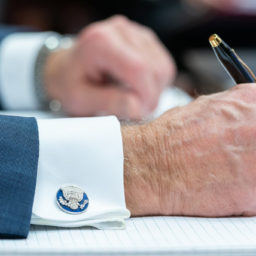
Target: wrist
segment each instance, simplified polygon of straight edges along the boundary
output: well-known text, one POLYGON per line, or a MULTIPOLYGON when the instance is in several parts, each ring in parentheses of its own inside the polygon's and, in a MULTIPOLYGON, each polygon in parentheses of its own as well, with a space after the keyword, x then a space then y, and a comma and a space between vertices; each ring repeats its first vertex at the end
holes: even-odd
POLYGON ((171 134, 167 131, 166 126, 162 123, 160 119, 148 124, 138 126, 124 127, 122 128, 124 152, 124 171, 125 189, 126 203, 132 214, 137 216, 144 215, 173 215, 182 211, 181 206, 181 190, 176 182, 176 176, 179 169, 178 165, 180 164, 179 156, 171 148, 172 137, 175 136, 175 131, 171 134))
POLYGON ((65 60, 63 54, 64 51, 67 51, 65 50, 59 50, 55 52, 53 52, 49 55, 45 66, 44 75, 45 85, 45 89, 50 99, 55 99, 59 97, 58 93, 58 89, 56 85, 57 84, 59 83, 59 78, 60 74, 64 71, 64 66, 65 60))
POLYGON ((66 84, 68 76, 66 76, 70 69, 69 65, 72 65, 72 58, 71 60, 73 49, 72 45, 74 41, 71 37, 63 37, 60 41, 57 49, 50 52, 45 63, 44 70, 44 80, 43 78, 45 90, 50 100, 62 100, 62 97, 61 97, 64 85, 66 84))
POLYGON ((60 47, 61 37, 60 35, 56 33, 50 32, 46 38, 45 39, 38 53, 37 58, 35 64, 34 79, 35 89, 38 101, 40 104, 42 108, 47 109, 49 108, 49 98, 46 91, 45 82, 45 69, 47 61, 50 55, 60 47))
POLYGON ((166 123, 166 118, 163 116, 153 122, 145 125, 125 127, 122 128, 124 155, 124 167, 125 193, 127 208, 131 211, 132 215, 183 215, 185 211, 184 204, 189 207, 190 203, 186 200, 188 181, 185 174, 189 164, 190 159, 183 146, 184 135, 189 136, 189 131, 183 129, 181 125, 174 120, 169 119, 166 123))
POLYGON ((153 132, 149 129, 148 125, 137 125, 139 126, 122 127, 123 144, 124 152, 124 175, 125 195, 127 207, 131 212, 133 216, 148 215, 152 215, 159 214, 159 206, 158 183, 155 165, 155 153, 153 147, 155 139, 153 132))

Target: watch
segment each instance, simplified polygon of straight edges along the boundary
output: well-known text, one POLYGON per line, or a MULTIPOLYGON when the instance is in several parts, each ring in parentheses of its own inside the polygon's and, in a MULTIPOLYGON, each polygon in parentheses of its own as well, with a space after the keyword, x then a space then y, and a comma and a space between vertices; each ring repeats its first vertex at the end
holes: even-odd
POLYGON ((74 39, 74 37, 70 36, 62 36, 58 33, 52 32, 53 33, 49 33, 49 35, 45 40, 43 44, 40 49, 35 62, 34 75, 34 80, 35 90, 36 96, 40 104, 42 110, 50 110, 54 112, 60 111, 61 107, 61 103, 59 101, 55 100, 50 100, 45 89, 45 80, 44 76, 45 72, 45 66, 48 58, 51 53, 60 49, 65 49, 69 48, 73 45, 74 39))

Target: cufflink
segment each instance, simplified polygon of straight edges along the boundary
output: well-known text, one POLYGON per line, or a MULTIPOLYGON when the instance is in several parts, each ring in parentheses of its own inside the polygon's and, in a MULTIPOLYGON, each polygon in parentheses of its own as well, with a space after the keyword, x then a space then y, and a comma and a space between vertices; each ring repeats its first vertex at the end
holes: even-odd
POLYGON ((67 213, 72 214, 80 214, 86 211, 89 205, 89 200, 87 195, 80 187, 73 185, 65 185, 60 188, 57 192, 56 197, 57 204, 61 210, 62 210, 67 213))

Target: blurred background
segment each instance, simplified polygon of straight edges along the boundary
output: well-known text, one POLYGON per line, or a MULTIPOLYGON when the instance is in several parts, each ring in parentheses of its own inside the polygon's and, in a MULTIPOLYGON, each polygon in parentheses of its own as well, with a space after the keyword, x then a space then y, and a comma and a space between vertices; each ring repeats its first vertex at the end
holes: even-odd
POLYGON ((76 34, 85 26, 95 21, 104 19, 115 14, 123 14, 133 20, 150 27, 156 32, 162 41, 174 56, 180 71, 175 84, 184 89, 192 95, 202 94, 206 94, 223 90, 233 86, 233 83, 217 61, 208 43, 208 37, 213 33, 217 33, 229 44, 236 49, 238 53, 251 68, 256 72, 256 37, 253 32, 256 26, 256 1, 252 0, 151 0, 110 0, 106 1, 94 0, 69 0, 55 1, 39 0, 35 1, 29 0, 0 0, 0 24, 18 25, 29 29, 42 31, 47 30, 56 31, 63 34, 76 34))

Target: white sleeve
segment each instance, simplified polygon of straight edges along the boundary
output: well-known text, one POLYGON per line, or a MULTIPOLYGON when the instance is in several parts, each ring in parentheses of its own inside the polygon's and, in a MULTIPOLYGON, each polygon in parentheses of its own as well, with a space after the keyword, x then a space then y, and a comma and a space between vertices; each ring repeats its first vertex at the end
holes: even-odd
POLYGON ((8 36, 3 40, 0 46, 0 98, 4 108, 12 110, 19 110, 38 109, 40 106, 35 93, 34 82, 34 75, 35 63, 40 49, 48 36, 52 34, 52 32, 42 32, 40 33, 15 33, 8 36))
POLYGON ((96 118, 74 118, 42 120, 37 120, 39 132, 39 158, 37 182, 33 208, 32 224, 60 226, 65 227, 93 226, 99 228, 124 228, 124 220, 130 216, 125 204, 123 173, 123 154, 122 139, 119 121, 114 117, 98 117, 96 118), (72 184, 83 189, 87 195, 89 200, 89 206, 86 212, 76 215, 72 215, 65 212, 60 209, 57 204, 56 193, 64 184, 72 184))

